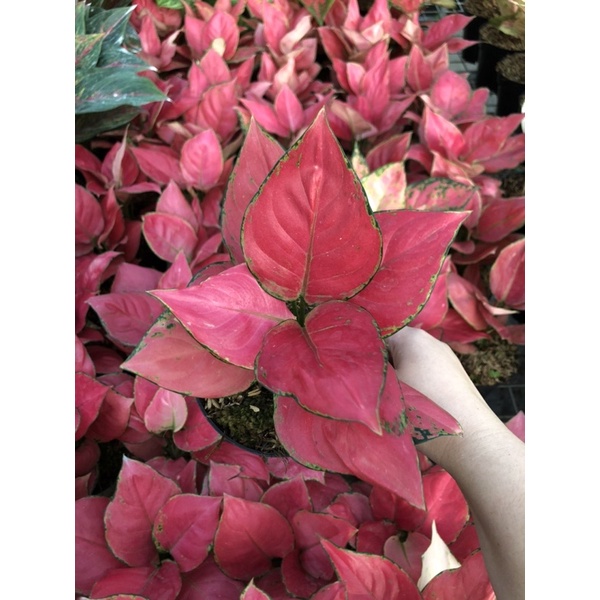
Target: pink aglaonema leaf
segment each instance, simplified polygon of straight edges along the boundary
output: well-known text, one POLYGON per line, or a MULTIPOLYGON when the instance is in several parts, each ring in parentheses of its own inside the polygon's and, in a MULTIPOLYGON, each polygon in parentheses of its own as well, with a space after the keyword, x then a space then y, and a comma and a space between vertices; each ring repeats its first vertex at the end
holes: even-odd
POLYGON ((100 412, 101 406, 109 388, 99 382, 94 378, 82 373, 75 373, 75 401, 76 429, 75 442, 83 437, 100 412))
POLYGON ((378 414, 378 406, 385 379, 386 357, 385 345, 370 314, 356 306, 343 301, 332 301, 318 306, 310 312, 303 328, 294 320, 285 321, 272 329, 265 335, 263 347, 257 358, 257 380, 278 395, 293 395, 303 407, 317 414, 339 419, 361 422, 377 433, 382 432, 378 414), (341 343, 344 351, 340 352, 341 343))
POLYGON ((379 436, 363 425, 320 417, 304 410, 291 398, 280 397, 276 398, 275 427, 279 438, 293 458, 305 464, 344 474, 352 474, 371 484, 378 485, 418 507, 424 507, 424 501, 417 455, 410 433, 402 430, 403 407, 401 401, 398 383, 392 372, 387 377, 380 408, 383 424, 383 433, 379 436))
POLYGON ((401 598, 405 600, 421 600, 421 595, 417 587, 408 574, 387 558, 380 556, 358 553, 340 548, 325 539, 320 542, 331 559, 340 580, 344 585, 348 598, 367 598, 374 600, 387 600, 393 598, 401 598))
POLYGON ((136 594, 144 598, 152 598, 158 600, 175 600, 178 596, 182 586, 180 573, 176 563, 170 560, 165 560, 158 566, 143 566, 132 568, 124 567, 110 570, 99 580, 93 586, 90 597, 94 599, 112 598, 116 595, 129 594, 136 594))
POLYGON ((183 252, 188 261, 192 259, 197 240, 197 234, 192 225, 178 216, 154 212, 143 215, 142 220, 142 230, 144 237, 154 254, 167 262, 173 262, 179 252, 183 252))
POLYGON ((254 379, 254 371, 229 364, 217 358, 198 343, 175 318, 166 313, 157 319, 135 350, 123 364, 122 368, 147 379, 160 386, 180 393, 184 395, 205 398, 215 398, 228 396, 242 391, 248 388, 254 379))
POLYGON ((271 600, 271 597, 261 590, 251 581, 246 587, 240 597, 240 600, 271 600))
POLYGON ((486 242, 499 242, 524 225, 525 221, 525 196, 520 197, 504 198, 497 198, 485 206, 478 221, 474 234, 477 239, 486 242))
POLYGON ((373 211, 393 210, 406 208, 405 197, 407 182, 404 164, 403 162, 394 163, 388 164, 372 172, 361 180, 370 205, 373 211))
POLYGON ((179 494, 170 498, 159 511, 154 521, 153 530, 153 537, 160 550, 168 552, 177 563, 182 572, 187 572, 196 568, 205 560, 212 545, 218 522, 221 503, 221 498, 191 494, 179 494))
POLYGON ((198 451, 215 445, 222 437, 217 431, 209 422, 204 414, 200 409, 196 400, 190 397, 186 397, 187 411, 188 415, 185 423, 182 429, 174 433, 173 440, 176 446, 180 449, 187 452, 198 451))
POLYGON ((248 207, 242 224, 242 246, 247 264, 265 290, 286 301, 293 301, 302 297, 310 305, 333 299, 346 299, 364 287, 377 269, 381 258, 381 235, 374 219, 368 211, 366 198, 358 179, 326 120, 323 108, 309 128, 278 163, 248 207))
POLYGON ((400 388, 403 396, 406 409, 406 413, 413 438, 417 443, 429 440, 442 435, 457 435, 463 433, 458 421, 438 405, 415 389, 410 387, 406 383, 399 381, 400 388))
POLYGON ((206 192, 217 184, 221 176, 224 165, 222 149, 216 133, 211 129, 206 129, 185 142, 181 149, 181 171, 184 179, 187 184, 206 192))
POLYGON ((470 201, 477 189, 475 185, 468 185, 444 178, 428 178, 424 180, 407 186, 405 204, 407 208, 421 210, 439 210, 468 209, 470 201))
POLYGON ((268 571, 271 566, 271 559, 277 557, 282 558, 294 548, 294 540, 292 530, 287 520, 275 509, 268 505, 225 495, 223 499, 223 513, 215 536, 214 549, 215 559, 223 571, 231 577, 238 579, 250 579, 268 571))
POLYGON ((230 464, 220 464, 211 461, 208 476, 208 488, 211 495, 217 497, 221 497, 226 494, 235 497, 258 502, 264 491, 263 487, 255 480, 241 475, 241 466, 230 464))
POLYGON ((187 460, 183 457, 176 459, 171 459, 164 456, 158 456, 147 461, 146 464, 155 469, 158 473, 171 479, 177 483, 184 494, 195 494, 198 490, 197 479, 200 479, 203 471, 203 467, 193 460, 187 460))
POLYGON ((433 212, 401 210, 377 213, 376 217, 384 237, 384 252, 381 266, 366 288, 350 299, 350 302, 366 308, 375 318, 382 334, 387 336, 411 321, 422 308, 429 297, 450 245, 467 214, 462 212, 433 212))
POLYGON ((177 600, 198 600, 200 596, 208 598, 223 598, 223 600, 238 600, 244 588, 244 584, 229 577, 216 565, 211 555, 198 567, 192 571, 182 574, 182 588, 177 600))
POLYGON ((252 370, 265 333, 279 322, 294 317, 285 303, 265 293, 248 270, 245 264, 240 264, 204 281, 198 285, 179 290, 155 290, 151 293, 164 303, 179 321, 191 334, 201 344, 209 348, 226 362, 252 370))
POLYGON ((442 572, 431 580, 422 591, 422 600, 453 600, 457 598, 477 598, 483 600, 492 600, 496 597, 490 583, 482 554, 480 551, 472 554, 465 559, 460 568, 442 572))
POLYGON ((243 215, 248 205, 258 190, 261 184, 283 153, 283 148, 257 124, 253 117, 229 180, 223 204, 221 225, 224 241, 235 263, 244 262, 244 256, 242 251, 240 238, 243 215))
POLYGON ((167 431, 177 432, 184 426, 187 416, 187 407, 184 395, 162 388, 156 392, 144 414, 144 423, 149 431, 158 434, 167 431))
POLYGON ((104 229, 104 220, 100 203, 85 187, 75 184, 75 240, 76 256, 81 256, 92 251, 96 244, 104 229))
POLYGON ((431 152, 438 154, 445 158, 452 159, 456 159, 461 156, 466 146, 465 140, 463 134, 459 128, 441 115, 437 114, 427 107, 425 107, 421 126, 421 133, 423 141, 431 152))
POLYGON ((490 269, 489 280, 490 289, 499 302, 503 302, 506 306, 518 310, 525 310, 525 239, 523 238, 503 248, 490 269))
POLYGON ((363 553, 374 554, 378 554, 383 555, 385 543, 391 536, 398 534, 398 528, 396 524, 391 521, 381 519, 379 520, 369 521, 363 522, 359 527, 356 542, 356 551, 363 553))
POLYGON ((272 506, 278 510, 281 514, 289 520, 297 510, 311 510, 312 506, 309 493, 304 479, 299 475, 294 478, 271 485, 264 493, 260 501, 272 506))
POLYGON ((158 553, 152 539, 152 527, 157 513, 169 498, 181 492, 179 486, 142 462, 123 457, 123 464, 117 482, 115 494, 107 508, 104 519, 106 530, 106 538, 112 552, 125 563, 134 568, 158 563, 158 553))
POLYGON ((124 345, 129 346, 134 346, 138 344, 154 321, 159 317, 163 309, 160 303, 144 292, 129 292, 125 293, 112 293, 102 294, 89 299, 88 302, 100 318, 108 334, 124 345))
POLYGON ((123 566, 122 562, 116 558, 109 548, 106 542, 104 530, 103 516, 109 502, 108 498, 97 496, 90 496, 77 500, 75 504, 75 589, 78 593, 88 595, 96 581, 100 579, 108 570, 123 566))
MULTIPOLYGON (((286 591, 294 597, 305 598, 312 598, 314 593, 331 580, 331 576, 326 579, 318 579, 309 573, 301 561, 301 552, 298 548, 284 556, 280 569, 286 591)), ((324 554, 326 562, 325 568, 332 570, 326 554, 324 554)))
POLYGON ((254 452, 249 451, 233 443, 224 440, 218 446, 210 451, 203 461, 197 453, 193 456, 206 464, 210 461, 230 465, 234 465, 240 468, 240 474, 245 477, 252 478, 267 482, 270 476, 264 461, 264 457, 254 452))
POLYGON ((106 443, 119 438, 122 433, 126 430, 129 420, 133 398, 121 394, 113 389, 109 389, 105 397, 97 417, 88 429, 87 436, 104 443, 106 443))

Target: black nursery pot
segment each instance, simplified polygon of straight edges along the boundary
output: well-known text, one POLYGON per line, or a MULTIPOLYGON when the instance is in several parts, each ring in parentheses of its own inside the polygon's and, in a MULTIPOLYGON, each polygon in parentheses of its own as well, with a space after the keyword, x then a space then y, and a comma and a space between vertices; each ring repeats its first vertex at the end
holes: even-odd
POLYGON ((497 75, 497 107, 496 112, 497 116, 506 116, 512 114, 521 112, 522 104, 525 93, 525 53, 512 53, 498 62, 496 67, 497 75))
MULTIPOLYGON (((471 15, 464 13, 468 16, 474 16, 473 20, 466 25, 463 31, 463 39, 469 41, 479 41, 479 29, 486 23, 486 19, 482 17, 471 15)), ((479 44, 475 44, 463 49, 461 52, 461 56, 464 61, 474 65, 478 60, 479 47, 478 49, 479 44)))

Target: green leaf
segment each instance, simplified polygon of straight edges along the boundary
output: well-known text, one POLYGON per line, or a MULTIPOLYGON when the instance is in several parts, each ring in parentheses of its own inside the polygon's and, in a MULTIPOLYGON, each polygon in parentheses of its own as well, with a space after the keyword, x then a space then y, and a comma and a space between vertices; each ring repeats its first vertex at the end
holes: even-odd
POLYGON ((161 8, 175 9, 177 10, 186 8, 182 0, 156 0, 157 6, 161 8))
POLYGON ((124 105, 139 106, 153 102, 167 99, 166 95, 159 91, 152 81, 145 77, 133 75, 131 71, 118 68, 95 69, 92 73, 76 73, 76 114, 107 111, 124 105))
POLYGON ((91 70, 97 65, 102 49, 102 42, 105 36, 102 32, 97 34, 81 35, 77 34, 75 37, 76 55, 76 60, 75 65, 76 69, 87 70, 91 70))
POLYGON ((300 2, 310 13, 317 21, 319 25, 323 25, 326 16, 334 2, 334 0, 300 0, 300 2))
POLYGON ((122 106, 112 110, 99 113, 90 113, 77 115, 75 121, 75 140, 78 144, 94 138, 103 133, 114 130, 132 121, 140 112, 139 108, 128 106, 122 106))

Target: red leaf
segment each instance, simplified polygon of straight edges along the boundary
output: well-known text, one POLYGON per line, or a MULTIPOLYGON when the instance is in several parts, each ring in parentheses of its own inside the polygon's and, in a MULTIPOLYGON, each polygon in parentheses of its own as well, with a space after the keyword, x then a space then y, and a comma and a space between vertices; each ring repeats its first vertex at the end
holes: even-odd
POLYGON ((366 288, 350 299, 350 302, 366 308, 375 318, 383 336, 389 335, 409 322, 422 308, 428 299, 449 247, 461 224, 466 217, 466 213, 454 212, 429 212, 401 210, 375 214, 384 236, 384 253, 381 266, 366 288))
POLYGON ((171 480, 161 475, 145 464, 123 456, 123 464, 117 482, 115 494, 108 506, 105 515, 106 538, 113 553, 127 564, 135 567, 156 564, 158 560, 158 554, 152 540, 152 527, 157 513, 170 497, 181 492, 180 488, 171 480))
POLYGON ((356 551, 363 553, 376 554, 383 554, 384 545, 387 539, 398 533, 398 527, 393 522, 382 519, 374 521, 368 521, 361 524, 357 534, 356 547, 356 551))
POLYGON ((90 595, 90 599, 100 599, 125 594, 137 594, 145 598, 156 600, 173 600, 177 598, 182 585, 178 566, 172 561, 168 560, 163 562, 157 567, 151 567, 119 568, 109 571, 98 581, 94 585, 90 595))
POLYGON ((340 580, 344 585, 349 598, 366 598, 374 600, 388 600, 392 598, 401 598, 405 600, 421 600, 421 595, 416 585, 407 574, 391 561, 381 556, 362 554, 339 548, 325 539, 321 543, 330 557, 340 580))
POLYGON ((184 289, 171 291, 156 290, 151 293, 164 303, 174 315, 192 335, 197 340, 227 362, 249 369, 253 369, 256 356, 261 346, 264 334, 282 320, 294 318, 284 302, 274 298, 263 291, 244 264, 240 264, 204 281, 198 285, 184 289))
POLYGON ((297 511, 302 510, 311 510, 312 508, 310 497, 305 481, 300 475, 295 478, 272 485, 265 491, 260 501, 272 506, 278 510, 283 516, 290 520, 297 511))
POLYGON ((112 389, 109 389, 97 417, 88 429, 87 436, 104 443, 117 439, 123 434, 127 427, 129 420, 133 398, 125 396, 112 389))
POLYGON ((418 582, 422 569, 422 555, 431 544, 431 540, 423 534, 416 532, 408 532, 405 539, 400 539, 398 535, 391 536, 384 544, 383 555, 387 558, 391 560, 410 576, 414 582, 418 582))
POLYGON ((217 185, 224 167, 223 154, 219 140, 213 129, 206 129, 185 142, 181 149, 181 171, 187 184, 203 191, 207 191, 217 185))
POLYGON ((192 494, 179 494, 169 499, 159 511, 154 521, 153 532, 154 539, 162 551, 169 552, 178 565, 182 572, 191 571, 201 564, 207 557, 217 528, 221 502, 221 498, 217 498, 192 494))
POLYGON ((177 600, 199 600, 200 598, 226 600, 238 600, 244 588, 244 584, 229 577, 216 565, 210 555, 199 567, 190 572, 182 574, 182 588, 177 600))
POLYGON ((75 590, 79 593, 88 595, 94 583, 98 580, 109 570, 124 565, 111 552, 105 540, 103 517, 105 510, 109 502, 109 498, 89 496, 75 501, 75 590))
POLYGON ((130 147, 142 171, 153 181, 160 184, 166 185, 172 180, 181 185, 185 186, 179 163, 179 157, 174 150, 167 146, 148 145, 137 147, 130 147))
POLYGON ((188 396, 194 396, 204 398, 217 398, 231 395, 247 389, 254 379, 253 371, 232 365, 218 359, 202 346, 172 317, 165 314, 154 323, 136 349, 123 364, 122 368, 136 374, 164 387, 188 396))
POLYGON ((367 201, 359 181, 327 123, 323 108, 315 120, 301 138, 277 164, 246 211, 242 229, 242 246, 249 268, 268 292, 287 301, 291 301, 303 297, 309 305, 330 300, 348 298, 364 287, 378 267, 381 257, 381 235, 374 219, 368 212, 367 201))
POLYGON ((286 519, 275 509, 267 505, 225 495, 223 501, 223 513, 215 536, 214 551, 216 560, 226 574, 236 579, 250 579, 268 571, 271 566, 271 559, 275 557, 283 557, 294 548, 294 540, 291 528, 286 519))
POLYGON ((525 219, 525 196, 520 197, 506 198, 496 198, 484 207, 476 228, 474 235, 480 240, 486 242, 499 242, 505 238, 510 234, 524 225, 525 219))
POLYGON ((171 479, 178 484, 183 493, 195 494, 198 490, 197 479, 203 476, 204 468, 200 464, 193 460, 187 460, 182 457, 175 459, 171 459, 164 456, 158 456, 147 461, 146 464, 152 467, 159 473, 171 479))
POLYGON ((283 153, 281 146, 258 125, 255 119, 251 119, 250 125, 231 175, 223 204, 222 219, 222 228, 223 238, 235 263, 244 262, 240 238, 243 215, 249 203, 272 168, 283 153))
POLYGON ((309 313, 303 329, 296 321, 288 320, 273 328, 265 335, 263 347, 257 358, 257 379, 275 393, 282 395, 293 395, 303 407, 317 414, 362 423, 377 433, 381 432, 378 414, 378 405, 384 382, 386 359, 385 345, 370 314, 347 302, 333 301, 318 306, 309 313))
POLYGON ((378 485, 405 499, 414 506, 425 507, 416 450, 409 432, 398 433, 402 410, 397 380, 391 376, 386 378, 386 387, 381 400, 381 412, 384 423, 383 434, 379 436, 360 424, 323 418, 302 409, 292 398, 277 397, 275 413, 275 427, 279 438, 291 455, 300 462, 343 474, 352 474, 371 484, 378 485), (368 453, 363 450, 369 448, 368 453))
POLYGON ((518 310, 525 310, 525 239, 523 238, 503 248, 490 269, 489 279, 490 289, 499 302, 503 302, 506 306, 518 310))

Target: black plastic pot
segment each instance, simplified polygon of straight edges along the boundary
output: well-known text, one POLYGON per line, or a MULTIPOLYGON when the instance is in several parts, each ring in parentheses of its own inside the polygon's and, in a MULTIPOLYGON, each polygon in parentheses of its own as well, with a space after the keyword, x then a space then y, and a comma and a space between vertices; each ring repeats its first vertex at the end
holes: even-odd
POLYGON ((512 114, 521 112, 522 103, 525 93, 524 68, 524 53, 513 53, 499 61, 496 66, 497 76, 497 107, 496 112, 497 116, 506 116, 512 114), (509 75, 506 69, 503 68, 509 60, 523 66, 523 73, 509 75))
MULTIPOLYGON (((472 21, 467 24, 463 31, 463 40, 479 42, 479 30, 486 22, 486 18, 475 16, 472 21)), ((477 63, 479 50, 478 45, 480 44, 475 44, 463 49, 461 52, 461 56, 464 61, 473 64, 477 63)), ((466 13, 467 16, 473 16, 466 13)))

